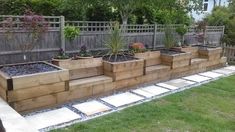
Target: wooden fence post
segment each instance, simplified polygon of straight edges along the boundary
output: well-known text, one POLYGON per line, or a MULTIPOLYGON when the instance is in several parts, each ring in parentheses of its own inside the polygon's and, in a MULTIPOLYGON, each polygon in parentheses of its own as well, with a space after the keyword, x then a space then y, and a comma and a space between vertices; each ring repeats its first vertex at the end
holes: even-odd
POLYGON ((154 34, 153 39, 153 49, 157 48, 156 47, 156 38, 157 28, 157 24, 155 22, 154 27, 154 29, 153 36, 154 34))
POLYGON ((65 52, 65 39, 64 32, 65 20, 64 16, 60 16, 60 37, 61 43, 61 47, 65 52))

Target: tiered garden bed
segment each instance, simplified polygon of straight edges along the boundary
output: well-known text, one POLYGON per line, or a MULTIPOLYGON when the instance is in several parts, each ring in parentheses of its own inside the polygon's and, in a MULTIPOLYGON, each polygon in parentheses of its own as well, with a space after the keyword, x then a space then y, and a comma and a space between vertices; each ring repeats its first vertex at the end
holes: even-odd
POLYGON ((226 62, 226 57, 221 57, 222 48, 210 48, 190 47, 193 49, 180 49, 181 51, 166 53, 168 52, 150 51, 136 54, 134 58, 128 58, 131 60, 115 62, 104 60, 101 58, 96 58, 60 61, 54 61, 52 62, 60 67, 44 62, 39 62, 51 68, 46 68, 46 71, 33 73, 23 73, 23 76, 17 73, 9 73, 4 70, 12 66, 10 65, 0 69, 0 96, 6 100, 13 108, 20 112, 22 112, 47 107, 64 103, 75 100, 80 100, 96 96, 98 96, 118 91, 124 88, 130 88, 142 84, 154 82, 164 81, 172 78, 176 78, 197 73, 200 72, 223 66, 226 62), (193 56, 191 52, 193 52, 193 56))

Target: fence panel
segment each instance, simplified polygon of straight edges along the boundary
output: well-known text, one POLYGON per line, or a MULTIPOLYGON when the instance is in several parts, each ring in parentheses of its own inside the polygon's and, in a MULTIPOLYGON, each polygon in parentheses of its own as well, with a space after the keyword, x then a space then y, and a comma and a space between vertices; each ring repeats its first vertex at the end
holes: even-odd
MULTIPOLYGON (((115 22, 111 22, 77 21, 67 21, 63 24, 64 18, 61 16, 43 16, 48 25, 48 30, 42 37, 38 43, 33 50, 33 51, 28 54, 28 61, 50 60, 53 56, 57 55, 60 48, 64 48, 64 42, 62 28, 67 25, 80 27, 81 34, 72 41, 65 40, 65 52, 70 53, 78 52, 78 51, 82 45, 86 45, 89 50, 96 50, 105 49, 105 43, 110 35, 110 30, 113 29, 115 22)), ((21 20, 25 17, 23 16, 10 16, 0 15, 0 65, 2 64, 17 63, 24 62, 22 54, 18 44, 26 43, 27 33, 26 31, 22 30, 22 24, 21 20), (7 27, 6 19, 10 19, 8 18, 12 19, 13 27, 7 27), (10 31, 8 33, 5 31, 10 31)), ((142 42, 150 48, 163 47, 164 45, 164 36, 165 26, 160 24, 138 25, 122 25, 120 26, 122 30, 125 41, 125 48, 128 48, 129 45, 135 42, 142 42)), ((223 26, 215 27, 217 26, 208 26, 206 31, 207 35, 208 42, 215 44, 219 44, 221 38, 223 34, 223 26)), ((185 36, 185 41, 189 44, 198 44, 196 33, 196 28, 192 26, 188 28, 188 32, 185 36)), ((176 42, 180 40, 180 36, 174 31, 174 35, 176 42)), ((173 31, 181 25, 170 25, 173 31)))
POLYGON ((224 47, 225 56, 227 57, 227 60, 229 64, 235 64, 235 46, 231 46, 227 45, 228 46, 224 47))

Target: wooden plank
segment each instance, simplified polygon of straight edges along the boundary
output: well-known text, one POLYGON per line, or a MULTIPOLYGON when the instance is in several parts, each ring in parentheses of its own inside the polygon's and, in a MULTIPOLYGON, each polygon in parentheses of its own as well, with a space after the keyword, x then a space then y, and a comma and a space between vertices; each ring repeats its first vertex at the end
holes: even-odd
POLYGON ((160 57, 158 58, 148 59, 145 61, 145 65, 146 67, 151 66, 152 66, 156 65, 161 64, 161 58, 160 57))
POLYGON ((13 81, 13 86, 14 90, 18 89, 22 89, 27 88, 34 87, 47 84, 61 82, 68 81, 69 79, 69 74, 68 70, 59 70, 61 71, 56 71, 44 73, 33 74, 31 75, 18 76, 12 77, 13 81))
POLYGON ((164 65, 156 65, 154 66, 146 67, 145 70, 145 74, 150 74, 154 73, 157 74, 161 72, 166 72, 170 70, 172 68, 170 66, 164 65))
POLYGON ((56 62, 58 61, 52 61, 52 63, 57 65, 63 68, 71 70, 80 69, 86 68, 99 67, 103 65, 102 58, 92 58, 88 59, 80 59, 76 60, 62 61, 56 62))
POLYGON ((107 83, 96 85, 95 84, 92 88, 92 96, 100 95, 104 95, 105 94, 113 91, 115 87, 114 83, 112 82, 108 83, 107 83))
POLYGON ((136 86, 142 83, 142 76, 138 77, 131 78, 120 80, 114 82, 115 86, 115 90, 119 90, 124 88, 128 88, 136 86))
POLYGON ((30 88, 14 90, 12 91, 8 91, 8 101, 11 102, 19 101, 32 98, 38 97, 42 96, 56 93, 60 92, 65 91, 65 82, 61 82, 57 83, 45 85, 42 85, 30 88))
POLYGON ((92 96, 92 91, 93 93, 92 88, 93 90, 92 86, 88 87, 83 87, 75 89, 69 90, 70 91, 61 92, 56 94, 57 102, 58 103, 60 104, 63 103, 70 101, 74 101, 74 100, 87 98, 92 96))
POLYGON ((6 74, 1 71, 0 72, 0 87, 5 88, 3 89, 8 89, 8 87, 7 80, 11 78, 10 77, 6 75, 6 74))
POLYGON ((174 61, 172 64, 172 69, 180 67, 189 66, 190 65, 190 61, 188 58, 188 60, 174 61))
POLYGON ((6 102, 7 100, 7 90, 4 88, 0 86, 0 97, 4 99, 6 102))
POLYGON ((131 69, 144 68, 144 60, 140 59, 141 60, 135 60, 120 62, 110 62, 104 61, 104 72, 108 72, 106 71, 113 72, 119 72, 131 70, 131 69))
POLYGON ((70 70, 69 72, 70 76, 70 80, 78 79, 83 78, 96 76, 105 74, 104 73, 103 71, 103 67, 101 66, 99 67, 83 68, 82 69, 70 70))
POLYGON ((54 105, 58 102, 57 101, 56 99, 57 99, 55 95, 45 95, 47 96, 35 97, 37 98, 28 99, 20 101, 10 103, 10 104, 16 111, 20 112, 24 111, 33 110, 49 106, 54 105))
POLYGON ((111 77, 105 76, 96 76, 94 77, 79 79, 71 81, 70 80, 69 86, 69 90, 78 89, 86 87, 90 87, 95 85, 109 83, 113 81, 111 77))
POLYGON ((114 82, 115 81, 131 78, 141 76, 144 74, 144 68, 134 68, 136 69, 131 69, 127 71, 116 72, 104 71, 104 74, 113 78, 114 82))
POLYGON ((142 75, 142 80, 141 84, 146 84, 154 82, 154 83, 162 81, 169 80, 171 75, 171 71, 169 69, 166 73, 166 70, 165 72, 153 73, 147 74, 143 76, 142 75))
POLYGON ((142 59, 148 59, 159 58, 161 53, 159 52, 161 51, 146 51, 148 52, 140 53, 135 53, 135 56, 134 57, 142 59))
POLYGON ((145 66, 148 67, 146 66, 151 66, 156 65, 161 63, 160 55, 161 57, 160 51, 149 51, 147 52, 141 53, 137 53, 135 54, 135 58, 144 59, 145 61, 145 66))

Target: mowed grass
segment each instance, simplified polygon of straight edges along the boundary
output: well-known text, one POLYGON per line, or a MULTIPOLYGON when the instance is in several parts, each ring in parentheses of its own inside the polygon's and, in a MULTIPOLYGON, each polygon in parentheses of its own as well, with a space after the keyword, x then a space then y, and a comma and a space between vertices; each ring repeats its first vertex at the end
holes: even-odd
POLYGON ((187 131, 192 132, 235 132, 235 76, 230 77, 224 78, 195 88, 171 95, 145 103, 125 109, 119 112, 114 113, 101 117, 85 122, 76 124, 69 127, 57 130, 54 130, 54 132, 129 132, 164 132, 168 131, 179 132, 183 132, 187 131))

